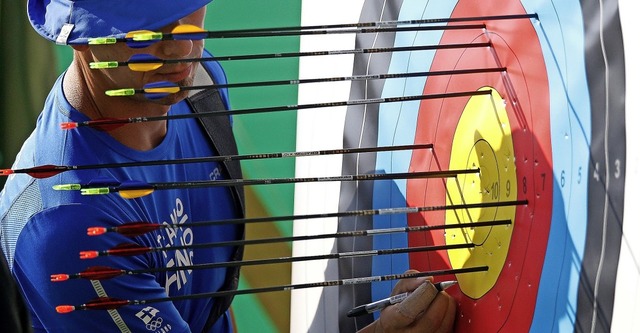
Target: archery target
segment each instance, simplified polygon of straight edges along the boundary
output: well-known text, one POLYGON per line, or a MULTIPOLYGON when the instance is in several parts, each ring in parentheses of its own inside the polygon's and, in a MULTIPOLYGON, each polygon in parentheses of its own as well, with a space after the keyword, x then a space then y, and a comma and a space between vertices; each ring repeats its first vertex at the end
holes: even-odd
MULTIPOLYGON (((409 152, 378 153, 374 159, 344 157, 342 172, 346 174, 368 171, 397 172, 458 169, 477 166, 481 173, 443 180, 377 181, 369 189, 361 184, 341 189, 340 198, 361 209, 525 200, 526 204, 495 208, 432 212, 402 216, 375 216, 370 223, 373 228, 448 224, 509 219, 512 225, 375 237, 369 245, 353 243, 350 249, 375 249, 474 241, 475 249, 376 257, 370 261, 370 275, 398 273, 410 268, 428 270, 485 264, 489 271, 442 278, 459 280, 458 286, 448 290, 459 301, 457 331, 571 331, 579 321, 590 321, 596 308, 603 305, 589 304, 585 290, 603 280, 606 263, 599 246, 589 246, 588 225, 596 225, 606 203, 590 204, 602 196, 593 196, 594 190, 607 175, 624 179, 624 175, 616 165, 624 164, 624 154, 605 158, 606 153, 594 152, 592 135, 608 130, 604 123, 593 122, 593 96, 587 72, 591 65, 586 58, 585 19, 591 11, 578 1, 525 0, 521 1, 406 1, 363 1, 360 19, 363 23, 372 18, 404 20, 427 18, 455 18, 536 13, 537 19, 481 20, 487 29, 452 30, 444 32, 401 32, 394 35, 356 38, 355 47, 386 47, 416 45, 491 42, 491 47, 393 53, 387 57, 367 56, 353 59, 353 72, 345 75, 481 68, 507 68, 502 72, 396 79, 350 87, 352 97, 356 88, 361 89, 361 99, 488 89, 492 95, 385 104, 358 110, 349 109, 334 128, 344 125, 344 147, 375 145, 381 146, 433 142, 434 149, 409 152), (594 260, 597 272, 588 271, 594 260), (359 117, 349 116, 352 111, 359 112, 359 117)), ((394 283, 372 284, 368 296, 372 300, 387 297, 394 283)), ((335 295, 345 307, 362 304, 358 297, 362 289, 335 295)), ((367 228, 367 220, 338 221, 338 225, 367 228)), ((334 266, 330 271, 340 278, 358 271, 334 266)), ((341 330, 348 326, 346 319, 337 314, 341 330)), ((338 251, 350 245, 337 244, 338 251)), ((305 174, 303 168, 297 168, 299 176, 305 174)), ((350 206, 338 205, 336 211, 350 206)))

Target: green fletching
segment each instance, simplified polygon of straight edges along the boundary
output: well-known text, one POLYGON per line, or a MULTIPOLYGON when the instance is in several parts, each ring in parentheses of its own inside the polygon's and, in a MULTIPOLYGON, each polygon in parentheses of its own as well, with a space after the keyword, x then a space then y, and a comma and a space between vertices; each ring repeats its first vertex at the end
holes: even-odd
POLYGON ((81 190, 82 188, 83 187, 79 184, 61 184, 57 185, 54 185, 53 188, 55 190, 69 191, 76 190, 81 190))
POLYGON ((146 32, 144 33, 137 33, 133 35, 133 40, 136 41, 145 41, 158 40, 162 40, 163 36, 163 34, 159 32, 146 32))
POLYGON ((117 68, 119 65, 117 61, 106 61, 104 62, 91 62, 90 64, 90 68, 93 69, 100 69, 117 68))
POLYGON ((124 89, 108 90, 104 93, 109 96, 130 96, 135 95, 135 89, 131 88, 126 88, 124 89))
POLYGON ((109 194, 110 192, 109 188, 108 187, 105 187, 101 188, 96 188, 82 189, 81 192, 82 195, 98 195, 109 194))
POLYGON ((88 44, 91 45, 106 45, 115 44, 117 41, 115 37, 99 37, 97 38, 89 38, 88 40, 88 44))

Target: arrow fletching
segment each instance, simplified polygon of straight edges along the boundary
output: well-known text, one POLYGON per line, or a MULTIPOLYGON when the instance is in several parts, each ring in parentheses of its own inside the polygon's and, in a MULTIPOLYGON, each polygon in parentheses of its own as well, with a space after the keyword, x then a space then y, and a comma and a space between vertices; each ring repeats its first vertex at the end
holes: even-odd
POLYGON ((104 297, 100 297, 87 303, 78 306, 66 305, 61 305, 56 307, 56 312, 63 314, 69 313, 78 310, 110 310, 119 308, 123 306, 129 305, 132 303, 129 301, 116 298, 104 297))
POLYGON ((208 34, 205 30, 195 25, 183 24, 184 25, 179 25, 172 30, 173 38, 175 40, 198 40, 207 38, 208 34))
POLYGON ((160 99, 172 94, 176 93, 181 91, 181 88, 176 84, 172 82, 166 81, 162 81, 160 82, 156 82, 147 84, 142 88, 145 93, 145 97, 149 99, 160 99))
POLYGON ((153 33, 152 31, 146 30, 139 30, 135 31, 132 31, 126 34, 125 39, 126 45, 130 47, 131 48, 144 48, 149 46, 155 43, 155 41, 141 40, 135 40, 135 36, 140 35, 148 34, 149 33, 153 33))
POLYGON ((73 274, 55 274, 51 275, 51 282, 59 282, 66 281, 70 279, 79 279, 98 280, 102 280, 114 278, 125 274, 126 272, 123 270, 110 267, 106 266, 93 266, 88 268, 84 271, 79 273, 73 274))
MULTIPOLYGON (((208 33, 200 27, 193 25, 186 24, 182 24, 174 28, 171 33, 173 40, 198 40, 207 38, 208 33)), ((152 42, 159 41, 165 39, 165 35, 161 32, 157 32, 147 31, 148 32, 137 33, 133 34, 132 38, 134 42, 152 42)))
POLYGON ((160 59, 149 54, 134 54, 127 63, 127 66, 133 71, 143 72, 152 71, 157 69, 163 66, 164 61, 160 59))
POLYGON ((90 236, 96 236, 104 234, 108 232, 116 232, 122 235, 129 237, 134 237, 138 236, 143 235, 149 232, 165 228, 164 225, 155 223, 143 222, 132 222, 120 226, 108 228, 102 227, 92 227, 87 229, 87 234, 90 236))
POLYGON ((80 259, 92 259, 96 258, 100 256, 133 256, 142 254, 147 253, 153 249, 148 247, 141 246, 137 244, 133 243, 122 243, 108 250, 102 251, 80 251, 80 259))
POLYGON ((74 129, 79 127, 90 126, 98 130, 108 132, 106 131, 111 131, 121 127, 127 124, 127 122, 123 122, 115 118, 104 118, 100 119, 92 120, 81 122, 65 122, 61 123, 61 129, 65 130, 69 130, 74 129))
POLYGON ((128 96, 132 96, 136 94, 136 90, 131 88, 123 88, 125 89, 120 89, 108 90, 104 93, 108 96, 117 97, 128 96))

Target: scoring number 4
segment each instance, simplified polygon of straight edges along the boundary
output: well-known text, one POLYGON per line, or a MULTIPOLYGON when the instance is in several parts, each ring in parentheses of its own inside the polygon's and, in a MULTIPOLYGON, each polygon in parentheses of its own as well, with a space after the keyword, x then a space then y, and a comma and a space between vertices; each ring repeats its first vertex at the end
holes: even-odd
MULTIPOLYGON (((617 158, 614 163, 615 168, 614 173, 614 178, 619 179, 621 175, 621 161, 617 158)), ((596 181, 600 181, 600 177, 599 164, 601 164, 597 162, 594 168, 593 177, 596 181)))

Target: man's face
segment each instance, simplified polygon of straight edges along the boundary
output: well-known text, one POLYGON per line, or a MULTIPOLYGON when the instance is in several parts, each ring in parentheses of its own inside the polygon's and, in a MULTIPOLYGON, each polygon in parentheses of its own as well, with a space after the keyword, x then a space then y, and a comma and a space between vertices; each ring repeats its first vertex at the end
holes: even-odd
MULTIPOLYGON (((125 66, 104 70, 92 70, 90 79, 88 83, 98 92, 112 89, 129 88, 134 88, 138 89, 149 83, 164 81, 173 82, 180 86, 192 86, 197 66, 201 66, 196 62, 184 62, 186 63, 166 64, 153 71, 143 72, 133 71, 125 66)), ((139 49, 131 48, 124 43, 106 46, 92 46, 89 53, 90 61, 126 61, 135 54, 144 53, 162 59, 201 58, 204 46, 204 40, 182 40, 180 41, 163 41, 155 43, 148 47, 139 49)), ((165 33, 171 32, 177 25, 188 24, 203 28, 206 6, 199 10, 160 30, 165 33)), ((186 97, 188 92, 182 91, 159 100, 147 100, 143 95, 137 95, 130 97, 141 102, 149 102, 167 105, 175 104, 186 97)))

